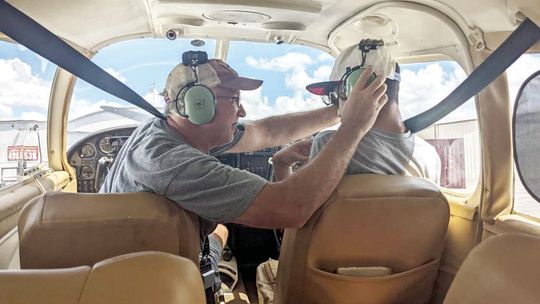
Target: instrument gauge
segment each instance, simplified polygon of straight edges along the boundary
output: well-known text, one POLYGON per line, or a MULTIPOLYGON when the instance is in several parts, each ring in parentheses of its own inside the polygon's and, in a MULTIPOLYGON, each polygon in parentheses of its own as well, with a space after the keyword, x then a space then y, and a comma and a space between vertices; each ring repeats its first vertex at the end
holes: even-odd
POLYGON ((80 175, 82 179, 91 179, 93 176, 94 175, 94 171, 92 167, 90 166, 85 165, 80 168, 80 175))
POLYGON ((107 154, 112 154, 118 151, 119 147, 118 140, 110 137, 103 137, 99 142, 99 148, 102 153, 107 154))
POLYGON ((92 144, 86 143, 88 144, 83 145, 80 151, 80 154, 81 158, 89 158, 95 155, 96 150, 94 146, 92 144))

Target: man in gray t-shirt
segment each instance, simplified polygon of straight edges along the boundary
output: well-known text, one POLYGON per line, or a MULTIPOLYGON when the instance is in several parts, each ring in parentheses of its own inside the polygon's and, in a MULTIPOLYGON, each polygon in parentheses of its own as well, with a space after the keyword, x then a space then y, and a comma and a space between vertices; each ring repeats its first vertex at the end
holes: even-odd
POLYGON ((164 120, 154 118, 145 122, 135 130, 119 153, 111 170, 101 188, 100 192, 106 193, 117 192, 153 192, 165 196, 171 200, 177 202, 182 208, 192 211, 200 216, 206 232, 211 232, 215 223, 228 222, 239 216, 253 200, 268 181, 259 176, 224 164, 217 159, 191 146, 181 135, 176 133, 164 120))
MULTIPOLYGON (((182 207, 200 216, 204 235, 208 234, 218 223, 231 222, 262 228, 278 228, 301 227, 322 204, 333 191, 346 168, 346 164, 366 130, 370 129, 378 112, 386 102, 384 78, 378 77, 368 85, 368 77, 361 77, 352 92, 343 114, 338 118, 336 108, 331 107, 304 112, 270 117, 255 121, 246 121, 239 128, 238 120, 247 114, 240 102, 240 90, 256 90, 263 81, 241 77, 229 66, 219 59, 211 59, 194 67, 190 62, 178 65, 170 72, 166 82, 164 96, 167 103, 166 120, 152 119, 140 125, 122 147, 101 189, 100 193, 146 191, 164 195, 182 207), (337 123, 341 119, 343 125, 320 153, 318 159, 292 177, 279 183, 269 182, 252 173, 227 166, 208 154, 211 150, 226 145, 229 152, 248 152, 285 144, 337 123), (332 152, 338 148, 345 154, 335 157, 332 152), (329 162, 336 159, 340 161, 337 165, 329 162)), ((222 225, 208 238, 215 237, 210 242, 215 268, 221 248, 226 241, 226 231, 222 225)))
MULTIPOLYGON (((371 130, 366 133, 357 147, 347 168, 347 174, 358 174, 365 173, 418 176, 426 178, 438 184, 440 177, 440 160, 435 149, 421 138, 407 130, 401 117, 398 104, 398 97, 400 77, 399 66, 386 50, 384 48, 368 52, 365 63, 373 65, 375 73, 386 76, 387 95, 389 100, 381 110, 371 130)), ((318 133, 314 138, 310 149, 305 148, 309 142, 301 142, 277 153, 273 158, 277 175, 281 179, 289 175, 291 170, 286 167, 294 161, 300 161, 317 156, 337 131, 328 130, 318 133)), ((341 79, 348 69, 361 64, 362 54, 356 45, 343 50, 337 59, 330 77, 331 82, 315 84, 320 90, 313 90, 314 85, 310 86, 311 91, 318 92, 329 89, 331 84, 339 85, 335 82, 341 79)))
MULTIPOLYGON (((355 152, 348 166, 346 173, 350 175, 355 174, 367 174, 408 175, 422 177, 430 180, 437 184, 440 182, 440 160, 435 148, 421 138, 408 131, 404 133, 396 133, 383 131, 379 129, 371 129, 364 137, 355 152)), ((310 158, 314 158, 335 133, 334 131, 324 131, 317 134, 313 140, 310 153, 310 158)))

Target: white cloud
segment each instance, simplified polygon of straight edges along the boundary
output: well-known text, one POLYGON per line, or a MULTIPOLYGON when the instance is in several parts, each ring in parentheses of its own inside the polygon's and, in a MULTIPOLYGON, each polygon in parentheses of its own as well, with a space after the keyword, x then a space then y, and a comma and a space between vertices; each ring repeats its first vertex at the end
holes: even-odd
POLYGON ((246 58, 246 63, 253 68, 273 71, 277 71, 286 72, 292 70, 303 70, 308 65, 313 64, 313 59, 306 54, 293 52, 286 53, 287 54, 269 59, 263 58, 256 59, 250 56, 246 58))
POLYGON ((316 61, 328 61, 328 59, 334 59, 329 55, 326 56, 320 55, 315 60, 306 54, 301 53, 289 52, 282 56, 271 58, 258 58, 250 57, 246 58, 246 63, 253 68, 265 70, 284 72, 283 76, 285 87, 292 91, 291 96, 278 96, 274 102, 270 102, 267 97, 261 95, 261 89, 249 92, 242 92, 242 98, 247 114, 246 119, 252 120, 277 114, 281 114, 318 108, 324 106, 319 97, 309 94, 305 88, 308 84, 327 80, 331 71, 332 65, 326 65, 318 66, 314 72, 310 73, 308 67, 315 64, 321 64, 316 61))
POLYGON ((164 106, 165 104, 164 98, 160 95, 160 91, 159 91, 154 88, 150 88, 150 89, 143 97, 143 98, 155 107, 160 108, 164 106))
MULTIPOLYGON (((430 108, 439 102, 464 80, 466 76, 464 72, 457 64, 453 64, 450 71, 446 70, 438 63, 429 63, 422 68, 416 71, 410 70, 405 65, 402 67, 399 100, 401 111, 404 119, 414 116, 430 108)), ((464 105, 444 119, 447 120, 457 120, 475 118, 476 114, 474 103, 472 99, 464 105)))
POLYGON ((125 105, 117 102, 111 102, 106 100, 92 101, 84 99, 80 99, 74 96, 69 109, 69 121, 79 117, 95 112, 102 111, 101 106, 121 107, 125 107, 125 105))
MULTIPOLYGON (((436 63, 430 63, 423 68, 417 71, 407 70, 405 66, 402 70, 402 82, 400 85, 400 106, 404 119, 418 114, 430 108, 443 99, 466 78, 465 72, 456 64, 452 65, 452 71, 444 70, 440 64, 436 63)), ((527 54, 521 56, 516 62, 511 65, 507 71, 511 104, 513 105, 517 92, 524 81, 533 73, 537 71, 540 66, 540 56, 527 54)), ((443 119, 443 121, 452 121, 477 118, 476 108, 473 97, 470 100, 443 119)))
POLYGON ((268 98, 261 95, 261 88, 251 91, 242 91, 241 96, 241 102, 247 114, 246 119, 250 120, 254 120, 269 116, 274 114, 274 108, 269 102, 268 98))
POLYGON ((332 70, 332 66, 328 65, 323 65, 325 66, 320 66, 314 73, 314 80, 323 81, 325 81, 329 79, 332 70))
POLYGON ((12 107, 1 104, 0 105, 0 119, 3 120, 9 120, 13 119, 13 112, 12 107))
POLYGON ((250 66, 256 69, 285 72, 285 82, 288 87, 294 90, 304 89, 307 84, 314 82, 328 80, 333 65, 322 65, 318 67, 312 75, 308 74, 307 67, 317 63, 317 61, 327 61, 328 57, 332 59, 334 58, 325 53, 318 56, 316 61, 308 55, 303 53, 289 52, 284 55, 268 59, 266 58, 255 58, 250 56, 246 58, 246 63, 250 66))
POLYGON ((36 54, 36 57, 40 60, 41 68, 41 73, 44 74, 46 70, 49 63, 50 63, 49 60, 48 60, 41 56, 36 54))
POLYGON ((117 71, 112 68, 105 68, 104 70, 111 75, 117 79, 121 82, 123 83, 127 83, 127 79, 121 73, 117 71))
POLYGON ((332 62, 336 59, 333 56, 325 52, 321 53, 321 54, 317 56, 317 60, 320 61, 332 61, 332 62))
POLYGON ((281 96, 276 99, 274 107, 276 107, 275 112, 278 114, 282 114, 294 112, 299 111, 303 111, 310 110, 323 107, 325 106, 322 102, 320 97, 313 95, 308 95, 307 99, 304 94, 300 92, 296 92, 293 96, 281 96))
POLYGON ((8 60, 0 59, 0 115, 10 115, 4 118, 15 119, 25 118, 23 117, 13 117, 12 107, 26 107, 31 108, 35 111, 46 113, 48 105, 51 86, 51 82, 44 80, 37 76, 32 74, 31 66, 17 58, 8 60))
POLYGON ((262 96, 260 87, 259 89, 252 91, 246 91, 241 94, 242 103, 245 109, 247 114, 245 118, 247 120, 254 120, 274 115, 308 110, 323 107, 324 105, 318 96, 310 96, 306 97, 302 92, 298 92, 293 96, 281 96, 277 97, 274 103, 270 103, 267 97, 262 96))

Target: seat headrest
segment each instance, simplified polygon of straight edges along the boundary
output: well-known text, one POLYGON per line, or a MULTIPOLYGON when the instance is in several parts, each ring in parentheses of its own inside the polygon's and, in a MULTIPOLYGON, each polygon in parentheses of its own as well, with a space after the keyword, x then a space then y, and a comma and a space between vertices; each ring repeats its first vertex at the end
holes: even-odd
POLYGON ((62 268, 93 264, 102 260, 127 253, 143 251, 160 251, 187 257, 197 263, 200 249, 199 222, 196 216, 182 209, 164 197, 150 193, 105 194, 81 194, 56 192, 45 194, 30 201, 22 211, 19 221, 20 254, 21 268, 62 268))
POLYGON ((16 304, 87 304, 110 303, 162 303, 166 304, 181 303, 205 303, 204 289, 198 267, 190 260, 169 254, 157 252, 139 252, 115 257, 95 264, 92 268, 85 266, 61 269, 20 270, 0 271, 0 302, 16 304))

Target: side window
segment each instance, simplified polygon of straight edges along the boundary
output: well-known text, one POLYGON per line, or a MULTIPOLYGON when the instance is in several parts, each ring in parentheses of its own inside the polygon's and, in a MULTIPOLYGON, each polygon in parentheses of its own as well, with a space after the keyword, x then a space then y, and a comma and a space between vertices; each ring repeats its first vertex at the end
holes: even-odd
POLYGON ((264 81, 263 85, 258 90, 242 92, 241 99, 247 114, 246 119, 253 120, 273 115, 325 107, 320 97, 311 94, 304 88, 310 83, 328 80, 334 61, 332 56, 320 50, 305 46, 284 44, 280 45, 265 43, 245 42, 235 41, 230 43, 228 59, 228 63, 238 71, 240 75, 260 79, 264 81))
MULTIPOLYGON (((515 62, 511 65, 507 71, 509 86, 511 104, 513 108, 518 91, 525 80, 531 75, 539 69, 540 65, 540 54, 524 54, 515 62)), ((514 166, 514 200, 513 211, 540 219, 540 203, 535 200, 526 190, 519 177, 517 172, 514 166)))
MULTIPOLYGON (((441 160, 441 174, 440 183, 441 187, 470 193, 475 190, 479 180, 481 159, 479 133, 475 103, 472 98, 452 113, 434 125, 418 133, 418 135, 434 146, 441 160)), ((399 98, 400 108, 404 119, 409 118, 432 107, 444 98, 467 77, 464 71, 455 61, 440 61, 434 62, 401 65, 401 79, 399 98)))
POLYGON ((57 66, 52 64, 45 59, 22 46, 12 43, 0 41, 0 188, 14 184, 43 169, 47 168, 48 164, 47 151, 47 113, 52 81, 57 66))

